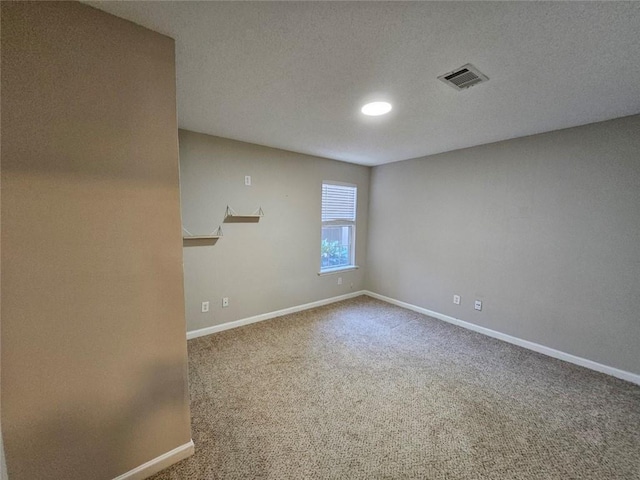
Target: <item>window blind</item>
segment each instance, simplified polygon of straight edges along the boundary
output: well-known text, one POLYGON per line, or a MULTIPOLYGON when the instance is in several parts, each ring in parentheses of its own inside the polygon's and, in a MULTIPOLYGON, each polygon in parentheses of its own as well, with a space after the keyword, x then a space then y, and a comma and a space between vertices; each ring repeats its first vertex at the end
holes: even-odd
POLYGON ((351 186, 328 184, 322 184, 322 222, 339 220, 356 221, 356 209, 357 187, 351 186))

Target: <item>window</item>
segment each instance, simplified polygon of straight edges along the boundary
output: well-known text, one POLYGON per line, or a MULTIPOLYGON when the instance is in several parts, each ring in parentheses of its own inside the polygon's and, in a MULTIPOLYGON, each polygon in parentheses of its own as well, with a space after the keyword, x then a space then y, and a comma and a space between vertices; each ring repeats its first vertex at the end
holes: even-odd
POLYGON ((353 185, 322 182, 322 224, 321 247, 321 273, 355 267, 355 234, 357 187, 353 185))

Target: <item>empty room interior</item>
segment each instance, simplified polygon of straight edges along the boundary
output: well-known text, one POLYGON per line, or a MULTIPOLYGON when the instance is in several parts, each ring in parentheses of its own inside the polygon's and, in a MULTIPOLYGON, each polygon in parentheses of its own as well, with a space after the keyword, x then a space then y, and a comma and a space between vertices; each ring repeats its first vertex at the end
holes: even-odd
POLYGON ((438 480, 640 480, 640 2, 388 2, 2 1, 1 8, 1 480, 425 479, 438 480))

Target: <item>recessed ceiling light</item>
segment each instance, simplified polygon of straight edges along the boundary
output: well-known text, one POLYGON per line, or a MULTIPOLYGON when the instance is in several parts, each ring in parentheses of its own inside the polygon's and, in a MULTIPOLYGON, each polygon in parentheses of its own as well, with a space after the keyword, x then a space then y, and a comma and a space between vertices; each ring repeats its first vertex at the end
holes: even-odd
POLYGON ((371 116, 376 116, 383 115, 391 111, 392 107, 391 103, 385 102, 373 102, 367 104, 362 107, 361 112, 366 115, 371 116))

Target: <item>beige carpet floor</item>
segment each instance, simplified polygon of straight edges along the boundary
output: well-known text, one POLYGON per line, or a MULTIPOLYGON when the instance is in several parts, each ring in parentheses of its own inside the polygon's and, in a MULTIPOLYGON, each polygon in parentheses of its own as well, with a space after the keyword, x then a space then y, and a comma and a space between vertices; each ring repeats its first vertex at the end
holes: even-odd
POLYGON ((155 480, 184 479, 545 479, 640 479, 640 387, 632 384, 499 341, 365 296, 189 341, 190 381, 193 437, 196 454, 155 476, 155 480))

